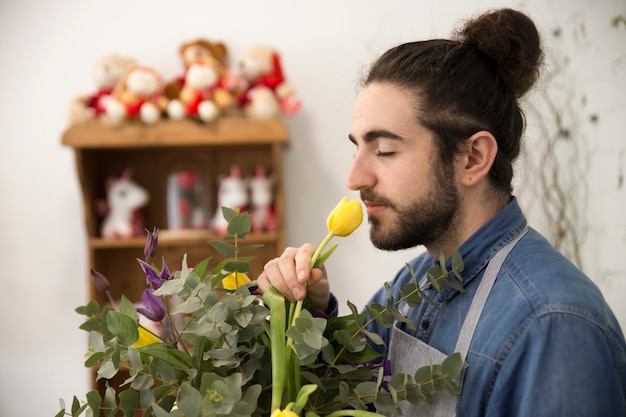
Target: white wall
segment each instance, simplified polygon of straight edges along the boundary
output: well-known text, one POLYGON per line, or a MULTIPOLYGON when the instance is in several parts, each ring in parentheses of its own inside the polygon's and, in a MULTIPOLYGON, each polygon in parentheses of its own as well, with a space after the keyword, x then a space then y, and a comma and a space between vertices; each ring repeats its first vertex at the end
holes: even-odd
MULTIPOLYGON (((202 1, 156 2, 148 0, 93 2, 79 0, 39 1, 0 1, 0 200, 0 286, 2 293, 0 307, 0 416, 32 417, 56 414, 60 396, 69 402, 73 394, 81 395, 89 389, 88 375, 81 362, 86 345, 85 333, 77 329, 82 319, 72 310, 87 301, 86 272, 85 233, 72 151, 60 145, 61 134, 66 127, 66 107, 75 95, 92 92, 92 65, 103 55, 113 52, 134 57, 143 64, 154 66, 167 78, 178 75, 181 69, 177 53, 178 44, 199 37, 227 42, 232 61, 249 45, 260 42, 275 46, 282 54, 285 70, 305 104, 298 116, 287 121, 293 138, 285 157, 288 244, 298 245, 306 241, 318 242, 324 235, 326 214, 343 195, 356 196, 345 189, 344 180, 354 151, 347 140, 352 102, 359 73, 379 52, 401 41, 448 35, 456 20, 492 6, 510 5, 528 11, 546 31, 581 10, 600 26, 606 17, 625 12, 620 0, 599 0, 593 7, 586 0, 541 2, 440 0, 436 2, 424 1, 323 0, 314 2, 264 1, 202 1)), ((593 245, 609 249, 612 261, 600 282, 622 321, 626 325, 626 311, 620 304, 626 291, 626 268, 620 263, 626 244, 626 229, 623 215, 624 187, 619 188, 613 174, 625 170, 623 129, 616 123, 626 116, 624 75, 615 81, 601 77, 585 78, 612 121, 602 126, 603 162, 612 179, 599 175, 593 206, 608 208, 602 214, 605 234, 600 228, 593 245), (603 204, 606 189, 611 190, 610 199, 603 204)), ((328 265, 333 275, 333 287, 339 298, 363 305, 371 293, 417 251, 389 254, 374 250, 367 239, 368 229, 364 227, 343 241, 328 265)), ((623 44, 606 45, 589 65, 590 71, 623 44)), ((591 271, 601 271, 591 251, 591 271)))

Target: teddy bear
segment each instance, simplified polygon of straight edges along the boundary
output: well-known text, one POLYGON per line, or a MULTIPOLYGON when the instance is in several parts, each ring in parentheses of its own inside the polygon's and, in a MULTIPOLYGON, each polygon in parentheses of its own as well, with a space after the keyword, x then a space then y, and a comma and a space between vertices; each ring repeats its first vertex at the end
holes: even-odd
POLYGON ((103 57, 95 63, 93 73, 93 77, 96 87, 96 91, 91 94, 78 96, 71 102, 69 112, 70 123, 75 124, 84 123, 88 121, 96 119, 105 113, 105 103, 107 99, 111 95, 114 88, 121 79, 125 77, 129 70, 137 64, 134 59, 125 57, 115 54, 110 54, 103 57))
POLYGON ((169 100, 178 98, 181 90, 185 82, 186 74, 189 67, 196 61, 211 58, 217 59, 222 65, 227 65, 226 61, 228 53, 225 45, 220 42, 212 42, 205 39, 199 39, 184 43, 179 48, 179 55, 182 61, 184 68, 184 73, 180 76, 168 82, 164 87, 164 95, 169 100))
POLYGON ((134 66, 116 85, 111 95, 104 103, 105 110, 104 117, 106 122, 113 124, 118 124, 126 120, 140 120, 147 124, 151 124, 160 119, 165 110, 168 102, 162 92, 161 77, 154 68, 145 66, 134 66))
POLYGON ((286 79, 283 72, 279 53, 272 47, 261 45, 252 45, 245 52, 240 60, 238 69, 242 79, 237 91, 238 103, 247 117, 259 119, 273 117, 281 114, 292 116, 298 112, 301 106, 301 101, 296 95, 293 87, 286 79))
POLYGON ((180 119, 186 117, 198 118, 204 122, 210 122, 228 111, 235 103, 234 97, 229 91, 229 87, 224 82, 226 74, 222 63, 214 57, 203 57, 190 64, 187 70, 185 78, 177 98, 170 99, 167 105, 167 115, 173 119, 180 119))

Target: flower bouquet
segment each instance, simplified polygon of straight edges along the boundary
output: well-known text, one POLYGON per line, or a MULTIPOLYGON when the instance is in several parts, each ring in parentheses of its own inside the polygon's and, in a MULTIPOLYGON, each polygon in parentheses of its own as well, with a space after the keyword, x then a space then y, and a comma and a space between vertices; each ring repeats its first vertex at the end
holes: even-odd
MULTIPOLYGON (((390 375, 388 362, 375 346, 383 346, 382 337, 367 330, 373 321, 387 328, 399 320, 413 326, 397 309, 400 302, 415 306, 427 299, 416 279, 402 290, 400 301, 386 305, 368 305, 362 313, 350 302, 351 315, 330 318, 312 314, 303 302, 290 302, 273 288, 262 295, 258 293, 255 283, 248 278, 250 254, 258 245, 242 245, 251 228, 250 215, 227 208, 221 208, 228 223, 227 235, 220 241, 210 243, 224 258, 211 267, 209 258, 189 269, 185 255, 180 271, 171 274, 164 260, 161 269, 149 261, 157 252, 158 230, 148 233, 144 260, 137 260, 147 277, 147 287, 142 296, 142 302, 136 305, 124 297, 108 306, 100 306, 93 300, 76 310, 87 318, 80 328, 89 332, 89 348, 84 365, 97 368, 97 378, 108 380, 123 371, 129 376, 118 388, 107 384, 103 393, 94 390, 86 394, 86 401, 74 397, 69 410, 62 401, 57 415, 186 417, 213 416, 331 417, 342 416, 377 416, 374 411, 400 413, 397 403, 403 400, 416 404, 429 404, 436 400, 436 395, 457 395, 459 391, 456 384, 462 365, 459 354, 452 354, 442 363, 420 368, 414 375, 402 374, 390 375), (162 323, 166 332, 155 332, 141 317, 162 323)), ((312 259, 312 267, 321 267, 337 246, 326 247, 334 236, 347 236, 361 224, 363 215, 360 203, 343 198, 327 219, 328 233, 312 259)), ((443 262, 428 273, 428 284, 437 290, 452 279, 457 286, 463 262, 457 259, 450 273, 443 262)), ((96 288, 110 295, 107 278, 92 269, 92 281, 96 288)))

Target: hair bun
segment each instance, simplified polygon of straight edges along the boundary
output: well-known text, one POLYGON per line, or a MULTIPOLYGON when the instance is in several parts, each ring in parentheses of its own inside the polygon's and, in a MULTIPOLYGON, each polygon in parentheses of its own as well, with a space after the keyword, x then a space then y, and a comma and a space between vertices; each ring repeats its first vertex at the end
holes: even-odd
POLYGON ((488 12, 465 22, 464 26, 456 32, 456 38, 463 44, 477 49, 494 63, 502 78, 518 98, 524 95, 533 85, 539 76, 539 68, 543 59, 543 54, 540 43, 540 36, 532 20, 523 13, 512 9, 500 9, 488 12))

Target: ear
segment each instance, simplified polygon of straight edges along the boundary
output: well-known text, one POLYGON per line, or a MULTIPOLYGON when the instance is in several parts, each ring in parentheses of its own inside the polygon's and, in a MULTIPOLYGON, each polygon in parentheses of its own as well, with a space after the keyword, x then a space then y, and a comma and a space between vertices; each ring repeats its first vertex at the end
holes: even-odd
POLYGON ((473 186, 479 183, 482 179, 486 177, 495 159, 498 149, 497 141, 493 135, 487 131, 479 131, 470 137, 466 142, 465 146, 466 152, 462 157, 461 174, 461 184, 465 186, 473 186))

